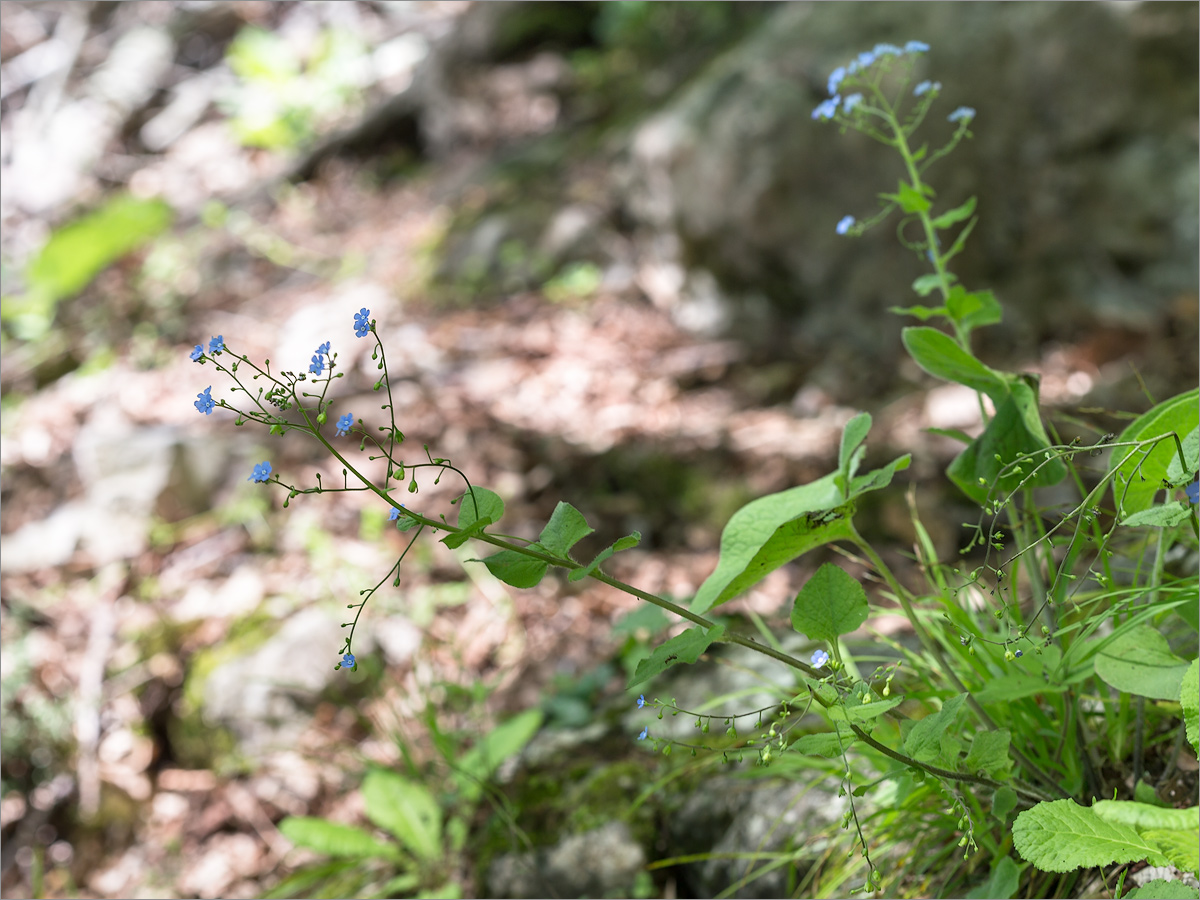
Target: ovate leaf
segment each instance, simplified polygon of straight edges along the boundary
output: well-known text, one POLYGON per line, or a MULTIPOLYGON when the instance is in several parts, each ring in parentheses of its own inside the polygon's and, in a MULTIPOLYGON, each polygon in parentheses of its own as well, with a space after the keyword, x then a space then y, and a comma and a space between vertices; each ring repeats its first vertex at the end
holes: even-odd
POLYGON ((538 542, 554 555, 566 557, 575 543, 593 532, 582 514, 567 502, 559 501, 548 523, 540 534, 538 542))
MULTIPOLYGON (((546 562, 526 556, 515 551, 503 550, 482 560, 492 574, 502 582, 518 588, 529 588, 538 584, 547 571, 548 566, 546 562)), ((538 550, 538 545, 534 543, 533 548, 538 550)))
POLYGON ((279 823, 279 830, 291 843, 325 855, 339 857, 396 859, 399 855, 396 847, 382 842, 358 828, 313 817, 287 817, 279 823))
POLYGON ((791 620, 794 629, 816 641, 833 642, 839 636, 853 631, 865 622, 869 613, 869 603, 861 584, 839 567, 831 563, 824 563, 799 592, 794 601, 791 620))
POLYGON ((422 785, 404 778, 396 773, 381 769, 372 769, 365 778, 362 787, 367 816, 375 824, 391 833, 420 859, 428 861, 439 859, 442 854, 441 836, 442 830, 441 809, 433 795, 422 785))
POLYGON ((1080 868, 1146 860, 1153 865, 1164 865, 1168 862, 1157 846, 1147 841, 1130 826, 1105 822, 1090 809, 1080 806, 1070 799, 1039 803, 1018 815, 1012 827, 1014 845, 1022 857, 1044 871, 1067 872, 1080 868))
POLYGON ((902 340, 907 350, 917 364, 926 372, 948 381, 962 384, 989 396, 998 407, 1008 393, 1007 383, 1001 374, 989 368, 968 352, 946 334, 932 327, 918 326, 902 329, 902 340))
POLYGON ((1144 526, 1163 527, 1171 527, 1188 520, 1191 516, 1191 509, 1188 504, 1180 501, 1173 501, 1165 504, 1154 505, 1125 517, 1119 524, 1132 527, 1144 526))
MULTIPOLYGON (((1174 439, 1166 439, 1145 450, 1123 447, 1114 449, 1114 460, 1121 462, 1113 481, 1113 493, 1119 509, 1127 516, 1151 506, 1155 495, 1162 487, 1161 481, 1167 478, 1172 459, 1178 460, 1178 451, 1174 439)), ((1181 439, 1190 434, 1200 424, 1200 389, 1194 389, 1157 405, 1130 424, 1118 438, 1118 442, 1149 440, 1171 432, 1176 433, 1181 439)))
POLYGON ((723 625, 716 625, 710 629, 699 627, 692 628, 667 641, 655 649, 650 657, 639 662, 633 676, 627 686, 632 688, 656 676, 671 666, 681 663, 693 664, 706 651, 710 644, 722 638, 725 630, 723 625))
POLYGON ((847 729, 841 734, 830 732, 804 735, 788 746, 790 750, 794 750, 804 755, 830 757, 839 757, 856 739, 846 726, 838 726, 847 729))
POLYGON ((970 750, 964 762, 965 769, 970 772, 982 771, 987 775, 995 779, 1007 777, 1012 764, 1009 754, 1011 735, 1009 729, 999 729, 994 731, 982 731, 975 736, 970 750))
POLYGON ((1200 900, 1200 890, 1190 886, 1181 881, 1168 881, 1164 879, 1153 879, 1123 895, 1122 900, 1200 900))
POLYGON ((1157 845, 1170 862, 1179 869, 1196 874, 1200 871, 1200 843, 1196 829, 1181 830, 1150 829, 1142 833, 1143 838, 1157 845))
POLYGON ((905 752, 920 762, 927 762, 937 759, 941 754, 941 736, 955 727, 955 721, 959 711, 966 698, 964 693, 946 700, 940 710, 916 722, 905 739, 905 752))
POLYGON ((1095 656, 1095 673, 1110 686, 1132 694, 1164 700, 1179 700, 1182 681, 1189 664, 1172 652, 1166 639, 1159 631, 1147 625, 1139 625, 1111 639, 1095 656))
POLYGON ((490 524, 499 521, 504 515, 505 505, 499 495, 488 489, 480 487, 474 487, 458 499, 458 514, 457 527, 468 528, 480 521, 490 524))

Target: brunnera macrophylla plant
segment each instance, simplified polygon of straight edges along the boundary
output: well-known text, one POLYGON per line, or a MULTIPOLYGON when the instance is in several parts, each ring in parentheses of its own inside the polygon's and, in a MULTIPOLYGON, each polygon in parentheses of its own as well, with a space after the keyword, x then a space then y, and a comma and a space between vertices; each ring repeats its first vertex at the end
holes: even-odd
POLYGON ((844 216, 833 229, 851 238, 899 213, 898 237, 930 271, 911 283, 922 304, 891 308, 922 323, 900 330, 902 345, 924 372, 975 391, 984 425, 979 435, 941 431, 964 444, 946 475, 980 510, 958 564, 941 562, 915 512, 916 552, 926 583, 919 591, 906 587, 853 524, 860 497, 885 488, 911 461, 906 454, 873 471, 861 471, 872 417, 860 412, 844 426, 835 470, 820 478, 753 501, 734 514, 723 531, 718 564, 687 607, 621 582, 602 568, 614 554, 638 545, 638 532, 622 538, 586 561, 572 551, 593 530, 580 510, 561 501, 535 539, 493 532, 504 513, 504 500, 425 447, 415 460, 403 459, 384 346, 367 308, 353 316, 354 336, 372 341, 386 422, 371 422, 342 407, 332 387, 341 374, 330 341, 316 348, 306 372, 273 371, 231 351, 219 335, 190 357, 233 378, 233 400, 213 398, 211 385, 196 396, 198 412, 226 409, 279 435, 298 430, 320 442, 342 466, 342 484, 296 487, 261 462, 247 480, 280 486, 288 496, 335 491, 372 491, 410 540, 385 576, 360 592, 334 667, 355 669, 354 636, 367 602, 388 581, 398 587, 407 551, 427 530, 453 549, 473 540, 494 550, 479 562, 511 587, 533 587, 553 568, 572 581, 591 578, 668 611, 692 625, 639 662, 627 686, 638 690, 671 667, 694 663, 716 643, 735 644, 768 656, 793 672, 795 691, 770 707, 748 711, 692 712, 639 692, 635 708, 693 717, 703 740, 694 745, 659 736, 648 722, 635 737, 667 755, 676 747, 769 766, 786 756, 840 758, 847 809, 843 823, 861 847, 865 876, 859 892, 885 889, 856 798, 890 781, 893 797, 924 791, 971 873, 983 862, 990 866, 992 887, 1024 870, 1032 892, 1068 892, 1027 870, 1058 873, 1144 861, 1196 871, 1197 810, 1166 810, 1142 776, 1146 741, 1197 744, 1197 661, 1178 656, 1164 634, 1196 637, 1196 578, 1173 575, 1164 564, 1172 546, 1197 544, 1198 396, 1196 389, 1159 403, 1117 435, 1106 435, 1094 445, 1059 441, 1041 417, 1036 376, 993 369, 971 351, 972 331, 1002 321, 1001 305, 989 290, 968 290, 949 268, 978 221, 975 197, 943 210, 925 174, 970 134, 977 113, 963 106, 946 115, 944 142, 937 150, 916 138, 941 96, 941 83, 915 79, 931 48, 914 40, 901 47, 883 43, 834 70, 812 118, 864 133, 898 152, 903 169, 895 190, 879 194, 875 213, 844 216), (828 544, 858 556, 883 584, 872 599, 859 581, 833 562, 821 565, 792 601, 791 625, 818 647, 804 660, 741 633, 711 612, 801 555, 828 544), (919 651, 893 645, 889 661, 852 652, 844 637, 864 625, 883 600, 903 610, 920 642, 919 651), (422 479, 450 475, 463 483, 454 519, 416 506, 422 479), (1042 509, 1036 490, 1068 482, 1078 494, 1077 503, 1042 509), (799 723, 809 711, 820 711, 828 730, 804 734, 799 723), (1131 754, 1134 791, 1110 776, 1131 754))

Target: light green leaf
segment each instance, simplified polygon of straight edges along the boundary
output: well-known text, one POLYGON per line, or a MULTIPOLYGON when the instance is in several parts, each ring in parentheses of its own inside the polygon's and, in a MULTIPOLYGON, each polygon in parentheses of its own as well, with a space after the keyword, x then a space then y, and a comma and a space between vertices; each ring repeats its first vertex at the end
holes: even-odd
POLYGON ((908 755, 921 762, 927 762, 938 758, 941 754, 941 736, 949 730, 953 729, 959 711, 967 696, 964 692, 945 701, 940 711, 929 715, 915 723, 905 739, 905 750, 908 755))
POLYGON ((848 499, 852 500, 865 493, 883 488, 890 484, 895 472, 907 469, 911 462, 911 454, 905 454, 883 467, 853 479, 851 483, 848 499))
MULTIPOLYGON (((1138 450, 1131 448, 1118 448, 1114 450, 1114 460, 1122 461, 1113 480, 1113 493, 1119 509, 1127 516, 1151 506, 1155 495, 1162 487, 1161 482, 1168 477, 1168 471, 1172 458, 1178 459, 1178 453, 1174 439, 1159 441, 1152 450, 1138 450)), ((1148 440, 1172 432, 1183 438, 1200 425, 1200 389, 1194 389, 1157 405, 1130 424, 1118 438, 1118 442, 1148 440)))
MULTIPOLYGON (((947 306, 929 307, 921 305, 902 307, 897 306, 889 307, 889 312, 899 315, 910 315, 921 321, 925 321, 936 316, 944 316, 948 314, 947 306)), ((925 296, 937 287, 936 276, 925 275, 914 281, 913 288, 920 296, 925 296), (933 284, 928 284, 924 279, 935 278, 933 284)))
POLYGON ((980 704, 987 705, 1010 702, 1014 700, 1029 696, 1064 692, 1068 689, 1066 685, 1054 682, 1048 682, 1041 676, 1021 672, 989 679, 981 690, 971 692, 980 704))
POLYGON ((488 489, 480 487, 473 487, 472 491, 465 492, 458 500, 458 519, 456 524, 460 528, 469 528, 477 522, 493 523, 499 521, 504 516, 505 504, 499 495, 488 489))
POLYGON ((1197 828, 1187 830, 1177 829, 1173 830, 1161 829, 1152 829, 1142 832, 1142 838, 1157 845, 1163 854, 1178 869, 1200 875, 1200 844, 1197 828))
POLYGON ((1006 778, 1012 765, 1009 753, 1011 734, 1008 729, 999 729, 994 731, 983 731, 976 734, 969 752, 964 762, 965 769, 970 772, 982 771, 992 778, 1006 778))
POLYGON ((1178 453, 1172 454, 1170 463, 1167 468, 1167 479, 1176 484, 1192 480, 1200 466, 1200 426, 1182 438, 1181 442, 1187 466, 1186 470, 1180 462, 1178 453))
POLYGON ((926 372, 946 380, 964 385, 989 396, 998 408, 1008 394, 1007 382, 1001 374, 989 368, 960 346, 950 337, 937 329, 926 326, 914 326, 903 329, 902 340, 908 352, 916 363, 926 372))
POLYGON ((548 523, 542 531, 538 542, 554 555, 566 557, 575 543, 594 531, 587 523, 582 513, 566 502, 559 501, 548 523))
POLYGON ((367 817, 375 824, 391 833, 420 859, 430 861, 439 859, 442 854, 441 835, 442 823, 441 810, 436 799, 423 785, 406 779, 396 773, 381 769, 372 769, 365 778, 362 787, 367 817))
POLYGON ((294 844, 330 856, 340 857, 397 859, 400 855, 396 847, 382 842, 358 828, 313 817, 287 817, 279 823, 279 831, 294 844))
POLYGON ((870 430, 872 419, 869 413, 863 412, 854 416, 844 427, 839 448, 839 459, 838 468, 846 477, 847 481, 855 475, 861 458, 860 448, 870 430))
POLYGON ((1200 685, 1200 660, 1193 660, 1187 670, 1181 682, 1180 702, 1186 729, 1186 735, 1195 752, 1200 753, 1200 685))
MULTIPOLYGON (((929 273, 916 278, 912 284, 912 289, 920 296, 924 297, 941 287, 942 279, 935 273, 929 273)), ((899 312, 916 315, 912 310, 919 310, 926 311, 927 315, 918 315, 923 322, 935 314, 946 314, 946 307, 940 307, 936 309, 921 306, 917 306, 902 310, 898 308, 892 308, 892 312, 899 312)))
POLYGON ((1188 520, 1191 516, 1191 509, 1188 503, 1180 501, 1172 501, 1164 504, 1154 505, 1125 517, 1119 524, 1131 527, 1149 526, 1158 527, 1171 527, 1188 520))
POLYGON ((1044 871, 1069 872, 1082 867, 1104 866, 1114 863, 1147 861, 1154 865, 1164 865, 1168 862, 1157 846, 1146 841, 1132 827, 1103 821, 1092 809, 1080 806, 1070 799, 1039 803, 1018 815, 1012 827, 1014 845, 1022 857, 1044 871))
POLYGON ((632 688, 647 681, 673 665, 680 663, 694 664, 713 642, 721 639, 725 631, 724 626, 716 625, 710 629, 694 627, 667 641, 655 649, 650 657, 639 662, 633 676, 628 683, 628 688, 632 688))
POLYGON ((962 204, 933 219, 932 224, 936 229, 941 230, 947 228, 956 223, 968 219, 974 212, 976 205, 976 198, 972 196, 962 204))
POLYGON ((1190 886, 1180 881, 1168 881, 1164 879, 1153 879, 1123 895, 1122 900, 1200 900, 1200 890, 1190 886))
POLYGON ((956 285, 951 290, 946 302, 946 306, 950 317, 954 319, 967 331, 986 325, 999 323, 1002 319, 1002 309, 991 291, 968 292, 960 285, 956 285))
POLYGON ((923 183, 920 189, 904 181, 900 181, 896 199, 903 211, 907 213, 918 213, 927 211, 932 205, 929 199, 924 195, 928 192, 933 193, 923 183))
POLYGON ((997 861, 988 880, 981 885, 966 894, 967 898, 983 900, 1010 900, 1018 890, 1020 872, 1019 868, 1010 856, 1004 856, 997 861))
POLYGON ((481 783, 491 776, 502 763, 523 750, 542 725, 543 715, 539 708, 525 711, 502 723, 488 733, 473 747, 459 759, 456 776, 464 797, 473 802, 480 796, 482 789, 481 783))
POLYGON ((830 757, 837 757, 856 740, 855 736, 848 730, 839 737, 838 733, 830 732, 804 735, 788 746, 790 750, 794 750, 804 755, 830 757))
POLYGON ((633 548, 640 542, 641 536, 640 532, 635 531, 629 535, 623 537, 607 548, 603 550, 587 565, 571 570, 568 577, 569 581, 575 582, 589 576, 598 569, 599 565, 611 557, 614 553, 633 548))
POLYGON ((1159 631, 1147 625, 1139 625, 1113 638, 1097 654, 1095 660, 1095 673, 1110 686, 1132 694, 1164 700, 1179 700, 1182 680, 1189 663, 1172 652, 1166 639, 1159 631))
MULTIPOLYGON (((529 588, 538 584, 547 571, 548 566, 546 562, 526 556, 515 551, 503 550, 482 560, 492 574, 502 582, 518 588, 529 588)), ((532 549, 540 549, 539 545, 533 544, 532 549)))
POLYGON ((869 702, 864 704, 855 695, 851 695, 842 703, 837 703, 826 710, 827 715, 832 719, 839 722, 861 722, 879 717, 904 701, 904 696, 894 696, 886 698, 874 698, 869 702))
POLYGON ((833 642, 839 636, 853 631, 865 622, 869 614, 869 603, 860 583, 835 564, 825 562, 801 589, 794 600, 791 621, 793 628, 816 641, 833 642))
POLYGON ((994 792, 992 804, 992 814, 1002 826, 1006 826, 1008 816, 1015 807, 1018 799, 1014 789, 1004 786, 994 792))
POLYGON ((1176 809, 1143 802, 1131 801, 1100 800, 1093 803, 1091 808, 1104 821, 1127 825, 1138 829, 1181 830, 1195 834, 1200 832, 1200 807, 1193 806, 1187 809, 1176 809))

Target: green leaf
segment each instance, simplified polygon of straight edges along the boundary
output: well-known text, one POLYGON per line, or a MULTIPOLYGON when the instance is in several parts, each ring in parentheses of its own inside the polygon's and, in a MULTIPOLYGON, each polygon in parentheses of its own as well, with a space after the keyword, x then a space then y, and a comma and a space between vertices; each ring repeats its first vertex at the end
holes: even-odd
POLYGON ((931 224, 939 231, 959 222, 968 219, 974 212, 976 205, 976 197, 972 196, 962 204, 933 219, 931 224))
MULTIPOLYGON (((511 550, 503 550, 482 560, 492 574, 504 583, 517 588, 529 588, 538 584, 547 571, 548 566, 546 562, 532 558, 511 550)), ((532 549, 540 549, 538 544, 532 544, 532 549)))
POLYGON ((857 723, 879 717, 904 701, 904 696, 894 696, 886 698, 873 698, 870 702, 864 704, 853 697, 848 698, 844 705, 840 704, 828 708, 827 713, 832 719, 840 721, 851 721, 857 723))
POLYGON ((967 292, 961 285, 956 285, 951 290, 946 302, 949 315, 967 332, 977 327, 999 323, 1002 319, 1002 309, 991 291, 967 292))
MULTIPOLYGON (((920 213, 928 211, 932 205, 929 199, 925 196, 926 192, 912 186, 904 181, 900 181, 897 195, 894 196, 904 213, 920 213)), ((927 189, 931 194, 931 189, 927 189)))
MULTIPOLYGON (((897 306, 889 307, 889 312, 899 315, 910 315, 921 321, 925 321, 936 316, 944 316, 948 314, 947 306, 933 307, 920 305, 908 307, 901 307, 897 306)), ((915 280, 912 287, 919 295, 925 296, 938 286, 935 282, 931 287, 924 281, 932 276, 926 275, 915 280)))
POLYGON ((1008 729, 1000 729, 993 731, 982 731, 976 734, 969 752, 963 764, 966 770, 972 772, 983 770, 991 778, 1006 778, 1012 765, 1009 753, 1011 734, 1008 729))
POLYGON ((969 387, 990 397, 998 407, 1009 393, 1007 380, 999 373, 989 368, 960 346, 950 337, 937 329, 926 326, 912 326, 902 330, 902 340, 908 352, 919 366, 929 374, 969 387))
POLYGON ((1014 845, 1022 857, 1044 871, 1067 872, 1080 868, 1146 860, 1154 865, 1165 865, 1167 860, 1156 846, 1146 841, 1130 826, 1105 822, 1091 809, 1080 806, 1070 799, 1039 803, 1018 815, 1012 827, 1014 845))
POLYGON ((1097 654, 1095 660, 1095 673, 1110 686, 1132 694, 1164 700, 1179 700, 1183 677, 1190 664, 1172 652, 1166 639, 1158 630, 1147 625, 1139 625, 1109 640, 1097 654))
POLYGON ((1157 845, 1163 854, 1178 869, 1196 874, 1200 871, 1200 846, 1197 839, 1197 829, 1193 827, 1189 830, 1176 830, 1152 829, 1142 832, 1143 838, 1157 845))
POLYGON ((980 900, 1008 900, 1016 894, 1019 886, 1020 869, 1010 856, 1004 856, 997 861, 988 880, 978 887, 965 894, 966 898, 980 898, 980 900))
POLYGON ((1194 834, 1200 831, 1200 807, 1194 806, 1187 809, 1170 808, 1142 802, 1130 801, 1100 800, 1093 803, 1091 809, 1104 821, 1131 826, 1139 830, 1155 829, 1160 830, 1181 830, 1194 834))
POLYGON ((994 792, 992 804, 992 814, 1002 826, 1006 826, 1008 816, 1015 807, 1018 799, 1014 789, 1004 786, 999 788, 994 792))
POLYGON ((1181 501, 1172 501, 1165 504, 1154 505, 1125 517, 1119 524, 1131 527, 1151 526, 1156 527, 1171 527, 1188 520, 1191 516, 1191 509, 1189 504, 1181 501))
POLYGON ((541 726, 544 718, 540 709, 531 709, 521 713, 499 725, 482 738, 476 745, 459 759, 456 776, 464 796, 471 802, 477 801, 482 789, 481 783, 491 776, 503 762, 522 751, 541 726))
POLYGON ((716 625, 712 628, 694 627, 667 641, 655 649, 650 657, 639 662, 633 676, 627 685, 630 689, 656 676, 671 666, 680 663, 694 664, 713 642, 722 639, 725 630, 723 625, 716 625))
POLYGON ((458 900, 463 896, 461 885, 455 881, 448 881, 435 889, 423 891, 417 894, 417 900, 458 900))
POLYGON ((983 705, 992 705, 998 703, 1007 703, 1024 697, 1042 694, 1062 693, 1068 689, 1067 685, 1047 681, 1039 675, 1020 672, 989 679, 981 690, 971 692, 977 701, 983 705))
POLYGON ((804 735, 788 746, 790 750, 794 750, 804 755, 828 757, 840 757, 844 749, 849 747, 857 738, 848 730, 839 737, 839 733, 829 732, 804 735))
POLYGON ((396 773, 381 769, 372 769, 365 778, 362 787, 367 817, 376 825, 390 832, 419 858, 426 861, 433 861, 442 858, 441 836, 442 822, 441 810, 436 799, 423 785, 406 779, 396 773))
POLYGON ((593 532, 582 514, 567 502, 559 501, 548 523, 539 535, 539 542, 551 553, 557 556, 566 557, 575 543, 593 532))
POLYGON ((321 896, 316 890, 323 887, 327 889, 330 882, 339 880, 338 876, 349 870, 358 868, 360 864, 354 859, 337 859, 328 862, 303 868, 289 876, 263 895, 266 900, 275 900, 294 897, 313 898, 321 896))
POLYGON ((1181 442, 1187 469, 1181 464, 1177 453, 1171 455, 1171 460, 1167 468, 1167 479, 1176 485, 1192 480, 1200 466, 1200 426, 1182 438, 1181 442))
POLYGON ((325 855, 338 857, 398 859, 400 855, 396 847, 382 842, 358 828, 313 817, 287 817, 279 823, 279 830, 291 843, 325 855))
MULTIPOLYGON (((914 280, 912 288, 919 296, 925 297, 941 287, 942 278, 935 273, 927 273, 914 280)), ((922 306, 917 306, 906 309, 892 308, 892 312, 902 312, 906 314, 915 314, 910 310, 918 310, 927 311, 926 315, 917 316, 923 321, 935 314, 947 314, 948 310, 944 306, 934 309, 922 306)))
POLYGON ((990 494, 1014 492, 1020 484, 1030 488, 1055 485, 1066 476, 1066 468, 1057 457, 1042 465, 1047 455, 1040 452, 1050 446, 1039 416, 1037 394, 1032 386, 1019 380, 1011 383, 1011 392, 998 404, 996 412, 981 435, 959 454, 947 470, 948 477, 966 494, 976 502, 983 503, 990 494), (1012 469, 1001 479, 1000 472, 1007 464, 1023 458, 1022 473, 1012 469))
POLYGON ((847 481, 855 475, 862 456, 860 450, 862 444, 870 430, 872 419, 869 413, 863 412, 854 416, 844 427, 839 448, 839 460, 838 467, 841 473, 846 476, 847 481))
POLYGON ((862 494, 872 491, 881 489, 890 483, 896 471, 907 469, 911 462, 911 454, 905 454, 883 467, 853 479, 849 493, 848 499, 853 500, 862 494))
POLYGON ((504 516, 505 505, 502 499, 493 491, 480 487, 473 487, 471 491, 465 492, 458 500, 458 514, 457 527, 466 529, 478 523, 491 524, 500 520, 504 516))
POLYGON ((848 522, 842 518, 853 510, 847 509, 834 519, 822 520, 841 503, 841 494, 835 483, 836 473, 832 473, 813 482, 760 498, 744 506, 733 515, 723 530, 718 566, 700 588, 692 604, 692 610, 701 614, 737 595, 780 566, 812 548, 849 535, 848 522))
POLYGON ((1168 881, 1164 879, 1153 879, 1125 894, 1122 900, 1200 900, 1200 891, 1196 887, 1192 887, 1180 881, 1168 881))
POLYGON ((825 562, 805 584, 795 598, 791 615, 792 628, 814 640, 832 643, 841 635, 854 631, 865 622, 869 614, 869 605, 865 592, 860 583, 835 564, 825 562))
MULTIPOLYGON (((1178 452, 1174 440, 1169 439, 1158 442, 1152 450, 1137 450, 1133 448, 1118 448, 1114 450, 1114 460, 1122 460, 1113 479, 1113 494, 1119 508, 1125 516, 1150 507, 1156 494, 1162 487, 1161 481, 1168 478, 1168 471, 1172 458, 1178 459, 1178 452)), ((1130 424, 1118 437, 1117 442, 1148 440, 1172 432, 1182 437, 1190 434, 1200 423, 1200 389, 1194 389, 1157 405, 1130 424)))
POLYGON ((941 736, 954 728, 958 713, 967 696, 964 692, 945 701, 941 710, 916 722, 905 739, 905 750, 908 755, 921 762, 927 762, 937 759, 941 754, 941 736))
POLYGON ((587 565, 571 570, 568 577, 569 581, 575 582, 591 575, 605 561, 615 553, 635 547, 640 542, 641 536, 640 532, 635 531, 629 535, 623 537, 607 548, 603 550, 587 565))
POLYGON ((1200 660, 1193 660, 1187 670, 1182 680, 1179 702, 1181 706, 1186 729, 1186 735, 1195 752, 1200 753, 1200 685, 1200 660))

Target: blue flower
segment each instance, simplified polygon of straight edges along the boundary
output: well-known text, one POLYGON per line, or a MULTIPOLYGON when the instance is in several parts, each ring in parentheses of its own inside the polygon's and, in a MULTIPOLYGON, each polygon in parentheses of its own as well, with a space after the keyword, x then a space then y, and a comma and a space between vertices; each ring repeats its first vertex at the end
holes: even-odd
POLYGON ((323 357, 318 354, 313 356, 309 368, 309 372, 316 375, 320 375, 324 370, 324 364, 323 357))
POLYGON ((394 521, 398 519, 400 515, 400 509, 393 507, 389 513, 389 521, 394 521))
POLYGON ((829 660, 829 654, 824 650, 815 650, 811 657, 812 666, 819 668, 825 666, 829 660))
POLYGON ((836 113, 837 108, 840 101, 840 97, 836 96, 824 101, 814 109, 811 115, 811 119, 832 119, 836 113))
POLYGON ((860 69, 865 69, 871 66, 876 60, 876 54, 868 51, 859 54, 856 61, 860 69))
POLYGON ((327 355, 329 353, 331 345, 329 341, 326 341, 318 347, 317 352, 319 354, 327 355))
POLYGON ((638 709, 644 708, 645 704, 645 700, 644 695, 639 695, 636 701, 636 705, 638 709))
POLYGON ((830 74, 828 82, 828 91, 831 96, 836 95, 838 87, 847 75, 847 71, 845 67, 839 66, 830 74))
POLYGON ((223 338, 223 336, 219 335, 211 339, 209 345, 209 354, 216 354, 225 349, 223 338))
POLYGON ((915 96, 921 96, 930 91, 937 91, 941 89, 941 85, 940 82, 934 82, 927 80, 917 85, 914 89, 913 94, 915 96))
POLYGON ((902 55, 904 51, 900 48, 892 44, 886 43, 880 43, 875 46, 872 52, 875 57, 879 57, 887 55, 902 55))
POLYGON ((1185 492, 1188 498, 1190 504, 1195 504, 1200 503, 1200 481, 1194 481, 1185 488, 1185 492))
POLYGON ((348 413, 337 419, 335 436, 341 436, 346 434, 352 426, 354 421, 352 414, 348 413))
POLYGON ((204 347, 198 343, 191 352, 189 358, 193 361, 197 361, 204 356, 204 347))
POLYGON ((908 53, 922 53, 930 51, 930 47, 927 43, 920 41, 912 40, 907 42, 903 50, 908 53))
POLYGON ((836 230, 837 234, 844 235, 856 224, 856 218, 848 214, 837 223, 836 230))
POLYGON ((247 480, 257 483, 263 483, 267 482, 272 469, 271 465, 268 460, 254 466, 252 475, 247 480))
POLYGON ((356 657, 351 653, 348 652, 343 654, 341 665, 343 668, 352 669, 356 663, 356 657))
POLYGON ((961 120, 970 121, 976 115, 976 111, 972 108, 964 106, 960 106, 947 117, 948 121, 955 122, 961 120))
POLYGON ((1014 654, 1015 657, 1019 658, 1023 656, 1023 650, 1019 649, 1017 649, 1014 654))
POLYGON ((212 386, 208 386, 202 393, 197 394, 198 399, 194 401, 194 405, 198 411, 206 415, 210 415, 216 404, 211 395, 212 386))
POLYGON ((850 112, 863 101, 863 95, 860 93, 856 93, 846 97, 843 106, 844 112, 849 113, 850 112))
POLYGON ((637 740, 645 740, 648 735, 648 727, 644 727, 638 736, 637 740))
POLYGON ((355 333, 357 337, 365 337, 370 331, 370 319, 369 321, 370 311, 366 308, 361 308, 359 312, 354 315, 354 321, 355 333))

